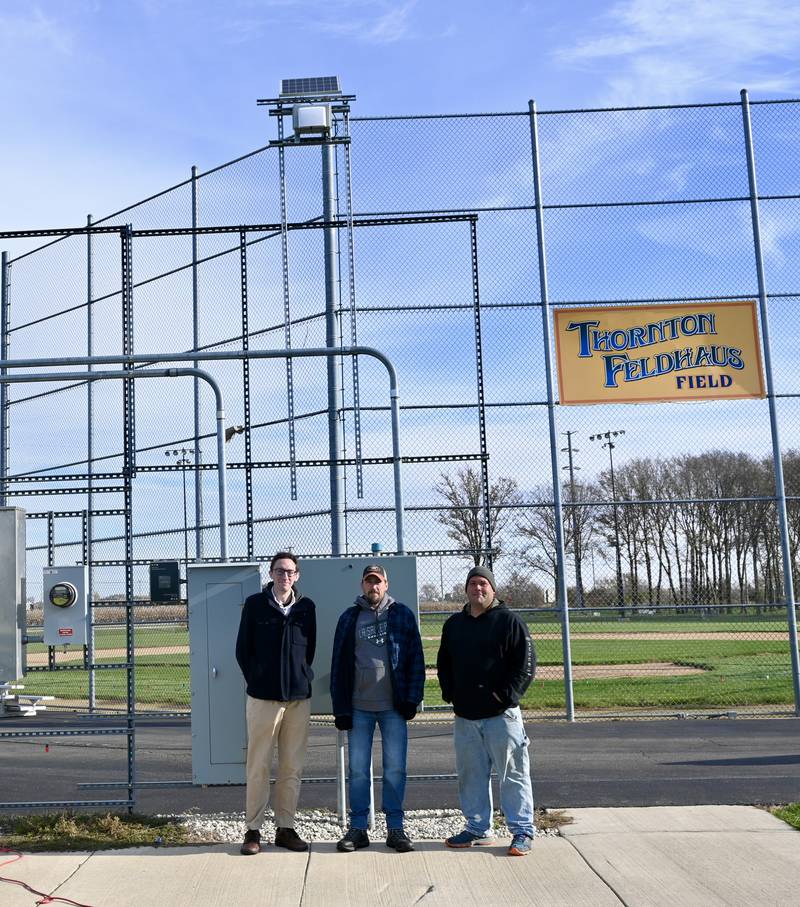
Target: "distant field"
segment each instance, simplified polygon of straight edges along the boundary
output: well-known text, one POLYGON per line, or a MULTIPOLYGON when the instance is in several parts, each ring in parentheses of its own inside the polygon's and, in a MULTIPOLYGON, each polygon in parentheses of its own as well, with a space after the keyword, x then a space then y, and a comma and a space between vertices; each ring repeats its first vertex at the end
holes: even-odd
MULTIPOLYGON (((587 709, 639 708, 685 708, 785 705, 793 701, 786 622, 780 616, 728 615, 718 619, 637 617, 625 620, 593 619, 583 613, 571 622, 573 666, 594 666, 594 677, 572 681, 576 707, 587 709), (688 666, 700 672, 683 675, 678 670, 688 666)), ((135 633, 136 659, 135 689, 138 707, 189 708, 188 632, 184 625, 137 626, 135 633)), ((523 703, 526 708, 564 710, 563 666, 560 624, 549 615, 533 615, 529 623, 536 647, 539 666, 536 679, 523 703)), ((86 701, 88 696, 88 672, 81 670, 29 673, 25 679, 26 692, 56 695, 60 700, 86 701)), ((95 632, 96 660, 120 664, 126 641, 124 627, 98 627, 95 632)), ((126 671, 98 670, 96 674, 97 701, 122 706, 126 699, 126 671)), ((422 614, 421 626, 426 665, 434 667, 444 616, 422 614)), ((437 681, 431 677, 426 683, 426 702, 432 706, 441 702, 437 681)), ((44 663, 46 649, 43 645, 30 645, 31 662, 44 663)), ((57 658, 61 664, 67 659, 59 650, 57 658)))

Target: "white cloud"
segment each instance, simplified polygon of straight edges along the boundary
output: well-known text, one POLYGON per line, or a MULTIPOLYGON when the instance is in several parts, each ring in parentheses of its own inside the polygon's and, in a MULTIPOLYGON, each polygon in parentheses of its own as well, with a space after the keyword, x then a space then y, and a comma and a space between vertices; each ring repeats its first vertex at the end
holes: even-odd
POLYGON ((616 104, 692 100, 701 95, 747 87, 778 93, 796 91, 800 83, 794 63, 800 36, 800 7, 791 0, 773 0, 769 2, 736 0, 623 0, 594 20, 595 34, 558 50, 554 58, 563 64, 594 69, 611 64, 615 69, 606 82, 608 89, 602 102, 616 104), (784 63, 776 68, 776 60, 784 63))
MULTIPOLYGON (((365 7, 361 10, 353 10, 357 13, 350 17, 345 17, 340 21, 327 21, 319 26, 323 30, 343 36, 348 36, 369 44, 390 44, 409 37, 411 30, 411 14, 418 0, 408 0, 400 4, 387 3, 379 0, 358 5, 365 7)), ((349 8, 352 4, 345 2, 344 7, 349 8)))
POLYGON ((37 45, 46 50, 65 56, 71 55, 74 47, 73 35, 64 23, 45 14, 37 4, 22 14, 4 13, 0 14, 0 46, 6 52, 13 51, 21 46, 37 45))

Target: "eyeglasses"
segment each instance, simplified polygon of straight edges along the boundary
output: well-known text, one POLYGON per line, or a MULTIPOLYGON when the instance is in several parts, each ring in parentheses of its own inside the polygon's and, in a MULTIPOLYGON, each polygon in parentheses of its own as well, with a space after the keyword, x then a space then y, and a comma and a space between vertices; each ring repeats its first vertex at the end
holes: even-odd
POLYGON ((296 575, 297 571, 293 569, 274 568, 271 572, 278 576, 290 578, 296 575))

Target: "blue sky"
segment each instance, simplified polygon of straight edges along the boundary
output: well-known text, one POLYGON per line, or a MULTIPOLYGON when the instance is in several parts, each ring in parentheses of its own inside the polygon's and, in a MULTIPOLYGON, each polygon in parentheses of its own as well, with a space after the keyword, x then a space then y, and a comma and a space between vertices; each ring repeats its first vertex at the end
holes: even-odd
POLYGON ((796 49, 800 44, 800 7, 792 0, 623 0, 619 2, 528 2, 461 0, 179 0, 5 0, 0 7, 0 54, 2 58, 3 138, 0 147, 3 198, 0 228, 58 226, 82 222, 88 213, 99 216, 187 177, 192 163, 204 170, 267 142, 275 127, 255 99, 276 95, 281 77, 340 74, 344 89, 357 95, 355 113, 365 115, 522 110, 532 96, 542 109, 702 101, 735 100, 741 87, 750 88, 752 98, 800 96, 796 49))

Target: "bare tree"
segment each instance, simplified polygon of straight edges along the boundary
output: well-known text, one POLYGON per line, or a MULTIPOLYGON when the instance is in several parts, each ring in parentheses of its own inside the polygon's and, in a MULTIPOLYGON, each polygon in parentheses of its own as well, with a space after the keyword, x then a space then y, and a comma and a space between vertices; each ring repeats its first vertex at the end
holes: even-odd
MULTIPOLYGON (((487 559, 486 554, 485 523, 481 476, 478 470, 468 467, 457 470, 455 476, 443 472, 433 490, 447 503, 436 519, 447 528, 447 535, 464 551, 464 556, 472 559, 476 565, 484 564, 487 559)), ((520 499, 517 482, 511 477, 500 477, 490 485, 488 522, 491 539, 491 554, 495 560, 503 553, 501 535, 513 516, 513 507, 520 499)))

